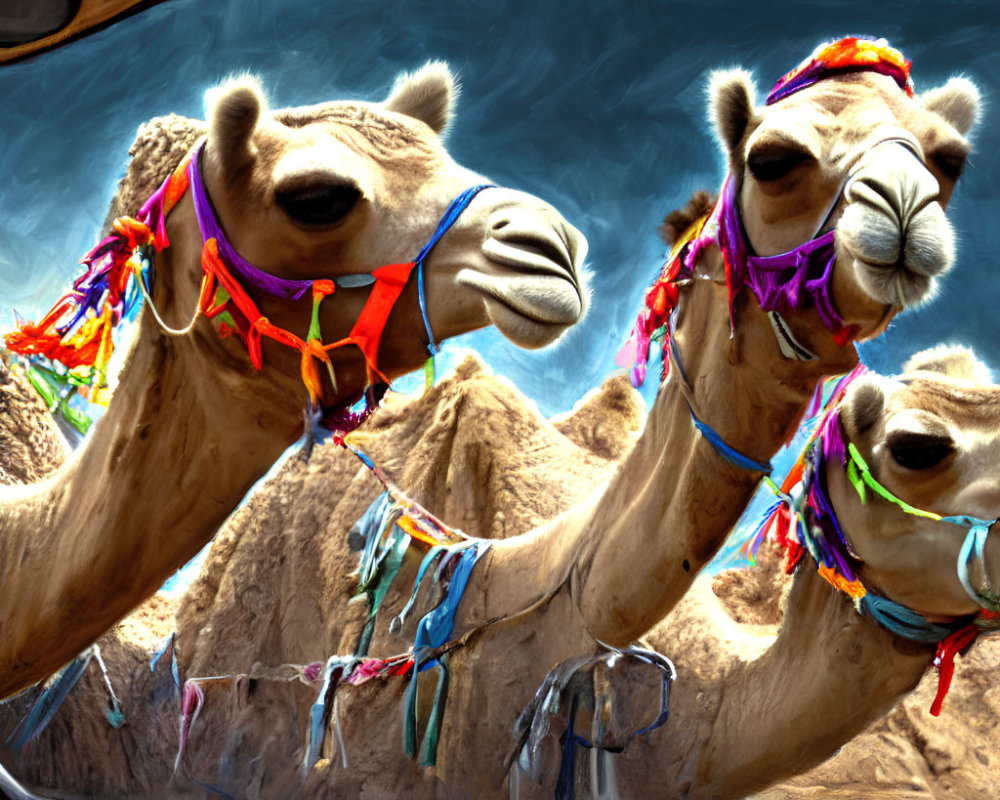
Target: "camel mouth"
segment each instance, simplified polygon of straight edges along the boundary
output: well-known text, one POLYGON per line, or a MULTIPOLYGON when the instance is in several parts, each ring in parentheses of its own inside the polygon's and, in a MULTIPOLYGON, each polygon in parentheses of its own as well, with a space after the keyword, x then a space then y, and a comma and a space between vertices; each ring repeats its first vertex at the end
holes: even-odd
POLYGON ((460 271, 456 277, 457 283, 481 293, 490 320, 504 336, 520 347, 533 349, 552 343, 566 330, 580 320, 585 310, 585 296, 577 282, 559 275, 510 273, 488 274, 467 268, 460 271))
POLYGON ((916 306, 933 296, 938 280, 953 266, 955 250, 953 230, 939 204, 928 204, 906 224, 901 224, 898 217, 862 203, 851 203, 845 211, 838 229, 838 236, 853 259, 855 274, 864 291, 878 302, 906 307, 916 306))
POLYGON ((507 339, 524 348, 538 348, 555 341, 563 332, 581 319, 586 310, 587 296, 581 271, 587 250, 586 239, 553 210, 520 206, 502 206, 491 214, 488 226, 489 233, 480 249, 486 263, 480 268, 465 267, 456 276, 456 282, 481 294, 489 319, 507 339))
POLYGON ((924 165, 906 151, 901 165, 911 168, 907 172, 900 167, 894 172, 883 174, 865 169, 852 178, 845 190, 846 205, 837 227, 837 236, 853 259, 856 276, 863 290, 877 302, 904 307, 917 305, 933 296, 938 279, 951 268, 955 257, 954 231, 937 199, 939 190, 937 181, 924 165))

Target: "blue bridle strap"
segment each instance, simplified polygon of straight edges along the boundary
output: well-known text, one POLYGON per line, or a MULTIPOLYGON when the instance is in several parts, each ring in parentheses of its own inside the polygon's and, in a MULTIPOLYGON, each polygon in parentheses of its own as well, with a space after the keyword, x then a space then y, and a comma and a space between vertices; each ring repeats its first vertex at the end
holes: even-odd
POLYGON ((957 630, 968 624, 968 617, 951 624, 944 624, 932 622, 922 615, 890 599, 868 592, 859 602, 859 608, 883 628, 900 637, 915 642, 934 644, 941 642, 957 630))
POLYGON ((428 349, 432 358, 440 349, 434 338, 427 310, 424 279, 424 263, 431 251, 438 242, 453 225, 469 205, 476 195, 488 188, 495 188, 495 184, 481 184, 469 188, 456 197, 442 216, 434 233, 418 254, 415 260, 417 272, 418 294, 418 302, 428 339, 428 349))
POLYGON ((944 517, 943 520, 957 525, 970 527, 958 557, 957 568, 958 576, 963 587, 973 600, 983 608, 995 612, 1000 611, 1000 594, 973 586, 969 572, 970 564, 974 562, 978 565, 981 580, 985 582, 990 589, 985 561, 984 550, 990 527, 998 520, 986 520, 965 516, 959 517, 944 517))
POLYGON ((766 475, 770 475, 773 469, 771 463, 756 460, 739 452, 727 444, 717 432, 704 422, 698 419, 689 403, 687 403, 692 422, 701 435, 709 442, 720 456, 729 463, 744 470, 761 472, 766 475))
MULTIPOLYGON (((738 451, 726 443, 722 437, 711 427, 697 417, 689 401, 684 397, 693 423, 696 429, 725 461, 743 470, 761 472, 765 475, 770 475, 773 469, 771 463, 754 459, 738 451)), ((669 338, 669 348, 672 364, 677 370, 685 385, 691 388, 676 343, 675 338, 672 334, 669 338)), ((674 324, 671 317, 671 326, 674 324)))

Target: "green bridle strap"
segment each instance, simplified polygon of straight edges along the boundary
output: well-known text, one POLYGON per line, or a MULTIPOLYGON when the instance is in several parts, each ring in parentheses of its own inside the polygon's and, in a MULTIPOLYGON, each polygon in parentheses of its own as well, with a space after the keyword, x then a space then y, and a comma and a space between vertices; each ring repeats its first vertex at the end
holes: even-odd
POLYGON ((915 507, 898 498, 875 479, 871 473, 870 469, 853 442, 849 442, 847 446, 850 457, 846 466, 846 473, 849 480, 857 492, 863 504, 867 503, 867 496, 866 487, 871 489, 876 495, 896 505, 909 514, 938 521, 943 521, 944 517, 936 513, 922 510, 915 507))
POLYGON ((990 527, 998 521, 982 519, 966 515, 943 516, 936 513, 919 509, 896 497, 872 476, 870 469, 853 442, 848 442, 847 447, 848 457, 846 467, 847 477, 857 492, 862 503, 866 503, 869 488, 878 496, 896 505, 908 514, 937 521, 941 521, 968 528, 957 562, 958 577, 968 595, 981 607, 991 612, 1000 612, 1000 596, 990 585, 985 559, 985 545, 990 527), (976 578, 981 585, 975 587, 969 568, 976 567, 976 578))

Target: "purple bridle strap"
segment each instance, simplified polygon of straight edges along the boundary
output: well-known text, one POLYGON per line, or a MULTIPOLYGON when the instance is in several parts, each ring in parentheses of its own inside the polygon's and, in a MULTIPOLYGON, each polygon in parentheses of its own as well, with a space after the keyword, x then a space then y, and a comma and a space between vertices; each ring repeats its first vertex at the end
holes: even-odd
POLYGON ((748 253, 747 239, 741 223, 735 192, 735 181, 729 176, 724 184, 718 207, 719 242, 731 270, 731 284, 733 288, 745 285, 753 292, 764 311, 788 311, 814 305, 824 325, 830 330, 837 331, 843 327, 843 321, 834 307, 830 293, 830 283, 836 260, 835 231, 831 230, 785 253, 772 256, 756 256, 748 253))
POLYGON ((189 170, 190 187, 200 230, 204 242, 214 238, 217 242, 219 253, 228 266, 231 273, 243 283, 248 284, 270 295, 291 300, 298 300, 313 286, 313 280, 295 280, 279 278, 259 269, 242 257, 230 243, 217 219, 201 176, 200 161, 203 145, 200 145, 190 163, 189 170))

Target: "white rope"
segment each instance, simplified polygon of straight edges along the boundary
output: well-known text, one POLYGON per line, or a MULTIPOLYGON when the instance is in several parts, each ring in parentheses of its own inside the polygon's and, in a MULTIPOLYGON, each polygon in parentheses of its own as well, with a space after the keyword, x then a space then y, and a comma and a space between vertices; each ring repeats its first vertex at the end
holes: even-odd
MULTIPOLYGON (((192 331, 197 321, 201 314, 200 302, 194 313, 194 315, 188 325, 180 329, 176 329, 172 328, 166 324, 159 314, 153 303, 152 299, 147 289, 142 269, 137 269, 134 273, 134 277, 138 284, 140 291, 147 305, 163 332, 169 335, 178 337, 186 335, 192 331)), ((148 264, 147 259, 143 259, 144 263, 148 264)))

